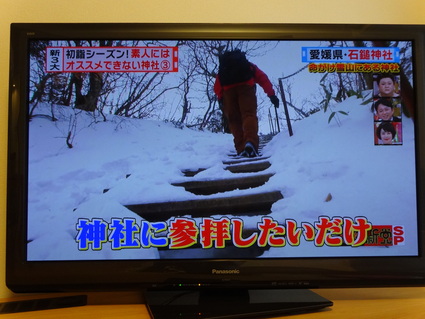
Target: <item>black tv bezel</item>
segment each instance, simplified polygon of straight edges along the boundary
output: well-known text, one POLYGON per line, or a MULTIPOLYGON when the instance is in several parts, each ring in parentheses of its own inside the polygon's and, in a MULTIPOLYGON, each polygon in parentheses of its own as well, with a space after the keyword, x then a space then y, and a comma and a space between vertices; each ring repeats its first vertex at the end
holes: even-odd
POLYGON ((425 26, 413 25, 359 25, 311 24, 183 24, 104 23, 13 23, 11 27, 10 60, 7 213, 6 285, 15 292, 135 289, 155 287, 188 288, 244 287, 255 288, 318 288, 341 287, 412 286, 425 285, 424 205, 425 175, 425 108, 417 106, 425 105, 425 93, 420 88, 425 88, 425 26), (27 133, 26 101, 27 95, 27 44, 29 39, 107 39, 115 39, 233 39, 322 40, 413 40, 415 44, 414 60, 415 68, 416 102, 415 127, 416 131, 419 257, 353 257, 228 260, 146 260, 86 261, 26 261, 26 215, 27 133), (211 269, 237 269, 237 274, 212 275, 211 269))

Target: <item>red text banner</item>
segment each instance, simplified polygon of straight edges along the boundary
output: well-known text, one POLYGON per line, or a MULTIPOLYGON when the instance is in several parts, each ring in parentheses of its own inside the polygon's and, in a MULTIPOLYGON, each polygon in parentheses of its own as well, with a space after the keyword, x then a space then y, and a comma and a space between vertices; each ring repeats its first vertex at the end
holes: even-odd
POLYGON ((163 47, 48 47, 46 50, 46 72, 144 72, 178 72, 178 47, 163 47))

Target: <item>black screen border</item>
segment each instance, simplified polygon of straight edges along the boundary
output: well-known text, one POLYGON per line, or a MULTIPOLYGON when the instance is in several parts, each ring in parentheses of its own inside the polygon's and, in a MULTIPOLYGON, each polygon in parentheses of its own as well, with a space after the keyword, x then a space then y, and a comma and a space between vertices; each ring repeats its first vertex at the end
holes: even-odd
POLYGON ((17 292, 116 289, 138 289, 142 287, 240 287, 315 288, 338 287, 415 286, 425 284, 424 206, 425 176, 425 96, 424 92, 425 84, 425 26, 403 25, 265 24, 127 24, 104 23, 98 24, 74 23, 69 24, 55 23, 17 23, 11 25, 9 98, 8 179, 7 212, 6 282, 8 287, 17 292), (415 45, 414 56, 416 95, 417 105, 415 119, 417 158, 417 176, 419 257, 294 258, 289 259, 227 260, 164 260, 76 261, 26 262, 26 192, 27 124, 24 105, 26 105, 28 68, 27 61, 28 39, 91 39, 130 39, 134 38, 153 39, 215 39, 334 40, 342 39, 383 40, 413 40, 415 45), (236 269, 238 274, 213 275, 211 269, 236 269))

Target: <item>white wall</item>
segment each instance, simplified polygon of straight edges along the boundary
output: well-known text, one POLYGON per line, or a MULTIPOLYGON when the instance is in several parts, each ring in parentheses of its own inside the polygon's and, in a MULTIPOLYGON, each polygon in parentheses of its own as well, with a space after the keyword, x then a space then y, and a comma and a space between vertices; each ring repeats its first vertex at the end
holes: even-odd
POLYGON ((5 260, 5 244, 6 170, 8 78, 9 44, 9 25, 13 22, 166 22, 199 22, 222 23, 334 23, 425 24, 425 0, 406 0, 402 1, 394 0, 358 0, 354 1, 340 0, 216 0, 150 0, 88 0, 59 1, 47 0, 0 0, 0 135, 0 298, 7 297, 12 294, 4 284, 5 260))

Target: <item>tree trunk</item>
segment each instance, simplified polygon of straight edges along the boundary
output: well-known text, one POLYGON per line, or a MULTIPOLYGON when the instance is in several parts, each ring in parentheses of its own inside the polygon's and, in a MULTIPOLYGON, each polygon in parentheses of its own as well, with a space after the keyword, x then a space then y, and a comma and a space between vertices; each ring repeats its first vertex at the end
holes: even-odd
POLYGON ((74 82, 76 90, 76 98, 75 107, 82 110, 86 111, 93 112, 97 109, 97 105, 99 97, 100 96, 103 83, 102 82, 102 73, 89 73, 89 89, 87 94, 82 94, 83 84, 83 78, 82 74, 76 74, 74 78, 74 82))

